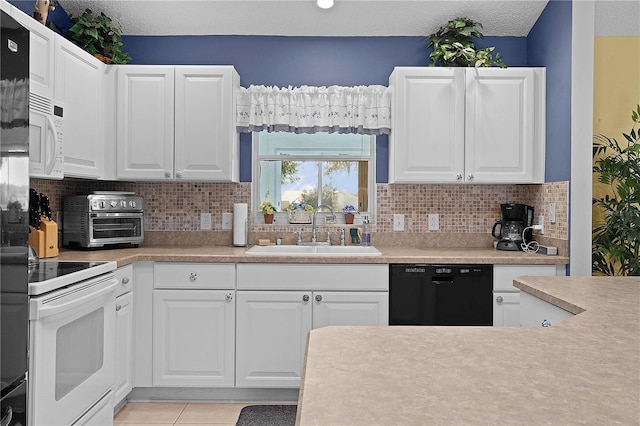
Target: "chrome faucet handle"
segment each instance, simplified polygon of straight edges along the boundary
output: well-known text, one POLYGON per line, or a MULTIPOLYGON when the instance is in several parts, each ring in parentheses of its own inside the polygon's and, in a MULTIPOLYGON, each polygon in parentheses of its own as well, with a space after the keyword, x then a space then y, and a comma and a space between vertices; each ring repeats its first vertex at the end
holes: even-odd
POLYGON ((345 228, 342 228, 340 231, 340 244, 341 246, 345 246, 346 245, 345 238, 346 232, 345 228))
POLYGON ((332 234, 329 230, 327 233, 326 243, 329 245, 331 245, 331 234, 332 234))
POLYGON ((297 240, 296 244, 299 245, 303 244, 302 243, 302 239, 301 232, 303 231, 296 231, 291 233, 296 234, 297 234, 297 240))

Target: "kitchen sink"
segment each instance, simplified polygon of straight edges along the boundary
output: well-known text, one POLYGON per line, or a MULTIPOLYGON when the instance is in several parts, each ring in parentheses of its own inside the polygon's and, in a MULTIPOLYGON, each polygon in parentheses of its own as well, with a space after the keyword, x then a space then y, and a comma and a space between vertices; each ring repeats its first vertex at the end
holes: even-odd
POLYGON ((250 255, 264 255, 287 256, 378 256, 382 253, 374 247, 370 246, 352 246, 304 245, 274 245, 272 246, 255 246, 246 251, 245 254, 250 255))

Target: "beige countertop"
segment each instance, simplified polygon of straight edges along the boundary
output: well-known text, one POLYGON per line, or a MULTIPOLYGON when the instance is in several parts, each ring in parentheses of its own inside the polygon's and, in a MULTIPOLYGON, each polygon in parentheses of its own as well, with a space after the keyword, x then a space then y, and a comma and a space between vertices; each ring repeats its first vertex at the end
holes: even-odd
POLYGON ((493 249, 471 248, 447 248, 377 247, 381 252, 382 256, 268 256, 244 255, 247 248, 226 246, 197 246, 193 247, 177 246, 144 246, 136 248, 97 250, 73 250, 63 249, 55 260, 96 261, 116 261, 119 267, 131 263, 139 261, 209 262, 223 262, 246 263, 250 262, 269 263, 275 262, 288 263, 467 263, 490 264, 568 264, 568 258, 561 256, 547 256, 531 253, 499 251, 493 249))
POLYGON ((640 425, 640 278, 566 277, 528 277, 518 279, 517 287, 578 314, 549 328, 498 327, 327 327, 310 331, 303 382, 300 392, 297 423, 303 425, 388 425, 553 424, 640 425))

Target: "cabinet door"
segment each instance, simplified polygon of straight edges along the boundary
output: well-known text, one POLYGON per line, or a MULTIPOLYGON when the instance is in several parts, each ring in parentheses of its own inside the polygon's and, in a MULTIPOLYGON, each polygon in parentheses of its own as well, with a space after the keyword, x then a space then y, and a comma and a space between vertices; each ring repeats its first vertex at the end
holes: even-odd
POLYGON ((462 181, 464 170, 464 68, 429 68, 397 67, 392 74, 389 83, 393 90, 393 122, 390 137, 389 158, 389 183, 450 182, 462 181))
POLYGON ((116 354, 115 359, 115 391, 114 402, 120 402, 131 392, 133 383, 133 292, 128 292, 116 298, 116 322, 115 337, 116 345, 115 350, 116 354))
POLYGON ((174 101, 174 68, 170 66, 127 66, 118 68, 117 85, 117 116, 116 169, 117 179, 145 179, 166 180, 173 179, 174 101))
POLYGON ((237 291, 237 336, 236 387, 262 387, 266 388, 289 387, 299 387, 307 337, 312 325, 312 311, 311 292, 297 291, 237 291))
POLYGON ((104 137, 104 98, 103 76, 106 65, 96 59, 72 43, 62 37, 55 37, 56 48, 55 69, 55 98, 65 104, 62 142, 64 155, 64 176, 90 178, 101 178, 103 169, 104 137))
POLYGON ((313 329, 331 325, 388 325, 388 293, 384 292, 314 292, 313 297, 314 302, 313 311, 313 329))
POLYGON ((223 290, 154 290, 153 323, 153 386, 229 387, 234 385, 234 354, 235 306, 233 302, 233 291, 223 290))
POLYGON ((512 293, 506 292, 494 292, 493 322, 493 326, 520 326, 519 312, 520 310, 519 301, 520 294, 517 292, 512 293))
POLYGON ((466 68, 466 82, 465 179, 470 182, 483 183, 531 183, 544 181, 544 87, 541 83, 544 70, 529 68, 510 68, 506 69, 492 68, 466 68))
POLYGON ((50 98, 54 98, 54 76, 55 34, 54 32, 17 8, 13 8, 12 15, 16 20, 30 31, 30 52, 29 56, 30 82, 30 91, 45 97, 50 98))
POLYGON ((175 67, 175 179, 207 181, 238 181, 238 134, 235 128, 234 86, 239 85, 238 75, 232 67, 175 67))
POLYGON ((526 327, 553 326, 566 319, 574 316, 574 314, 526 292, 522 291, 520 295, 520 325, 526 327))

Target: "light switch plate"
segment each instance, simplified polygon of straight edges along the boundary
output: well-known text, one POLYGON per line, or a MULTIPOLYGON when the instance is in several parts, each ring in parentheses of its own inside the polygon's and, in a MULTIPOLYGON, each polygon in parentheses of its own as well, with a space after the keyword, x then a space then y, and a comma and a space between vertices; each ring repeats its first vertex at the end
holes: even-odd
POLYGON ((428 230, 433 231, 438 231, 439 229, 439 214, 429 214, 428 217, 428 230))
POLYGON ((211 213, 201 213, 200 217, 201 225, 201 230, 211 230, 212 228, 212 224, 211 213))
POLYGON ((222 230, 232 230, 233 214, 234 213, 222 213, 222 230))
POLYGON ((393 217, 393 231, 404 231, 404 215, 402 214, 394 214, 393 217))

